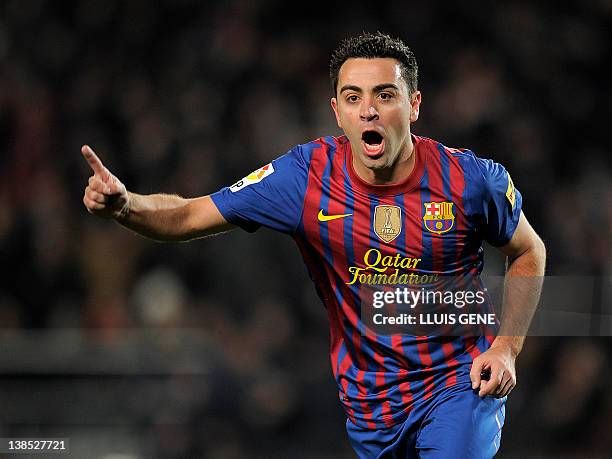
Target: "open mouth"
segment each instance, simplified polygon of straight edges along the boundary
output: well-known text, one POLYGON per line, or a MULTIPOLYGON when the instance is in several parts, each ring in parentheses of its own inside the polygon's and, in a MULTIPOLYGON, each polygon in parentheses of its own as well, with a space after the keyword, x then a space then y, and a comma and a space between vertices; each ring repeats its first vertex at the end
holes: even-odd
POLYGON ((366 155, 372 158, 376 158, 382 155, 384 148, 384 140, 381 134, 373 130, 363 131, 362 138, 362 143, 364 151, 366 155))

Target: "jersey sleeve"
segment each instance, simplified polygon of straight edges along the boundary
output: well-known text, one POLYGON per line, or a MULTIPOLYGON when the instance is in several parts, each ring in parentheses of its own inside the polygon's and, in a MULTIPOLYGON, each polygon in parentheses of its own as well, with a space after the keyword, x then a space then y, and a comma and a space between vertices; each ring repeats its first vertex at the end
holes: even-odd
POLYGON ((301 146, 296 146, 286 154, 253 172, 229 187, 225 187, 210 196, 224 218, 229 222, 236 225, 249 232, 253 232, 263 226, 288 234, 294 232, 298 225, 301 218, 308 175, 308 167, 301 150, 301 146))
POLYGON ((498 247, 505 245, 510 241, 518 224, 522 206, 522 197, 520 193, 515 187, 507 170, 500 164, 488 159, 476 158, 477 164, 484 180, 482 191, 482 211, 484 226, 484 239, 492 245, 498 247))

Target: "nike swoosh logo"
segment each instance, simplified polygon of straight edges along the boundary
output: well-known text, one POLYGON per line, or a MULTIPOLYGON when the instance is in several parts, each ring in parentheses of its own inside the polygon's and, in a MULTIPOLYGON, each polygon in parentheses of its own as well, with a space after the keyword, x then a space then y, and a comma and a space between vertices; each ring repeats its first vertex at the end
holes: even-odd
POLYGON ((325 222, 333 220, 347 217, 353 215, 351 214, 330 215, 325 215, 323 214, 323 210, 321 209, 318 214, 318 220, 322 222, 325 222))

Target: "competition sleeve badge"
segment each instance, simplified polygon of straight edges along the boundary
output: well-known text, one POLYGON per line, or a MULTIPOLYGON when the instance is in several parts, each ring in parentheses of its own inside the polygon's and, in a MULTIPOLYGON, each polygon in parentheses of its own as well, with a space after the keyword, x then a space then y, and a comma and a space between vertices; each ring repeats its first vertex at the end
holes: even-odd
POLYGON ((269 163, 256 170, 234 184, 230 188, 230 192, 236 192, 247 186, 254 184, 259 182, 274 172, 274 169, 271 163, 269 163))
POLYGON ((508 175, 508 184, 506 194, 506 196, 508 200, 511 205, 511 208, 514 209, 516 200, 515 189, 511 178, 509 174, 508 175))
POLYGON ((401 208, 397 206, 381 205, 375 207, 374 218, 374 230, 377 236, 383 241, 387 243, 392 241, 400 234, 402 229, 401 208))
POLYGON ((436 234, 440 234, 448 232, 453 227, 455 218, 453 212, 453 202, 424 202, 425 214, 423 218, 425 228, 429 231, 436 234))

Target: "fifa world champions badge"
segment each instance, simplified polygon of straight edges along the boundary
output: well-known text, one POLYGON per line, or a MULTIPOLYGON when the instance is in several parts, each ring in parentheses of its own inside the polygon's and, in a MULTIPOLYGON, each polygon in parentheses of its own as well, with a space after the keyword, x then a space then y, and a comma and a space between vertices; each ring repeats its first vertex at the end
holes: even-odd
POLYGON ((375 207, 374 218, 374 230, 377 236, 384 242, 388 243, 395 239, 401 232, 402 227, 401 208, 397 206, 380 205, 375 207))
POLYGON ((454 225, 455 218, 453 212, 453 202, 424 202, 425 213, 423 219, 425 228, 429 231, 436 234, 442 234, 451 230, 454 225))

